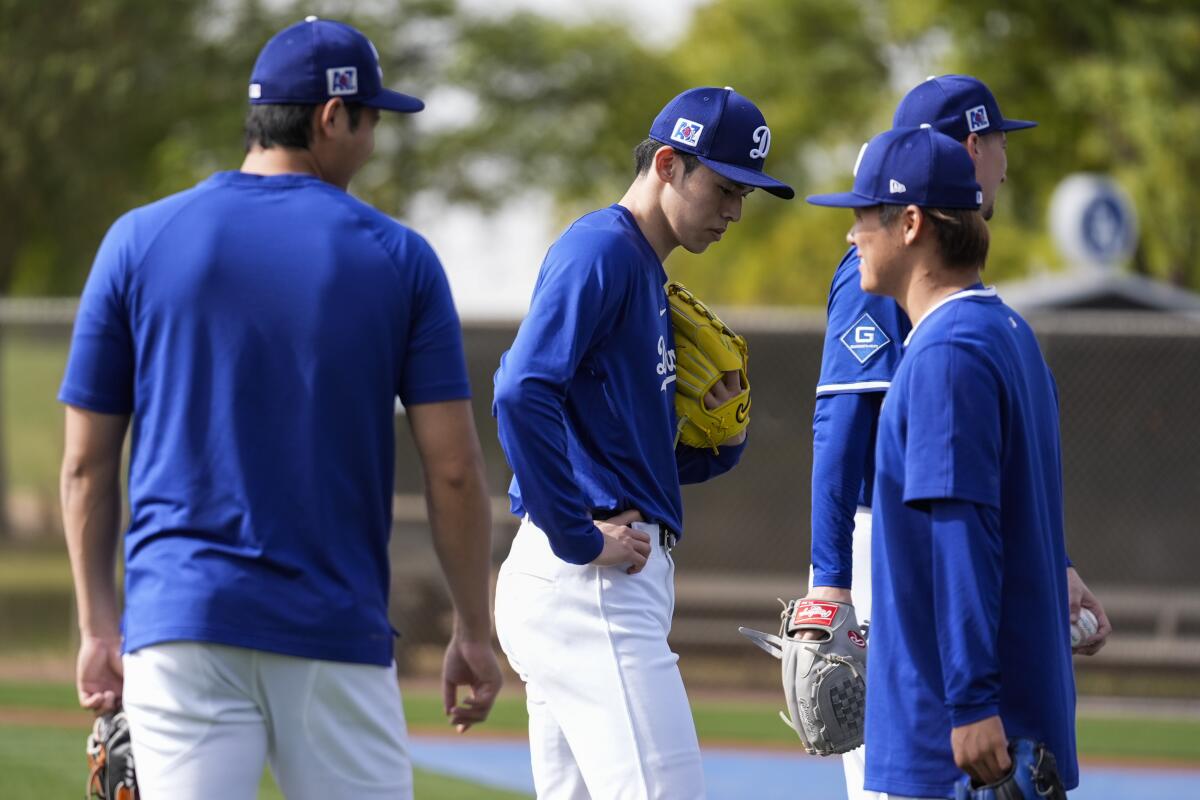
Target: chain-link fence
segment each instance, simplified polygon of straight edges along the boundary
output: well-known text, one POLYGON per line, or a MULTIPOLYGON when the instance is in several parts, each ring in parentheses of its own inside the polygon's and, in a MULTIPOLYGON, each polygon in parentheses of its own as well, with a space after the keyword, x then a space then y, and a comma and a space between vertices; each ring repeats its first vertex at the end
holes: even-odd
MULTIPOLYGON (((1184 662, 1200 664, 1200 583, 1196 571, 1200 555, 1200 320, 1163 314, 1071 311, 1030 317, 1061 391, 1067 548, 1091 587, 1109 590, 1126 622, 1117 629, 1144 639, 1130 651, 1156 653, 1147 642, 1175 640, 1175 657, 1184 640, 1184 662)), ((675 633, 700 645, 736 640, 719 606, 731 615, 776 596, 802 592, 808 566, 812 412, 825 322, 819 311, 730 311, 725 318, 750 340, 754 406, 751 444, 738 470, 707 485, 685 488, 686 539, 678 549, 681 618, 675 633), (688 602, 697 605, 696 618, 688 620, 688 602)), ((59 529, 56 494, 62 413, 54 399, 68 347, 72 302, 0 302, 0 372, 8 517, 14 537, 56 537, 59 529)), ((398 621, 413 643, 438 638, 445 619, 445 604, 424 522, 420 470, 402 419, 398 417, 396 524, 393 554, 398 621)), ((502 499, 511 476, 500 449, 490 408, 492 373, 516 331, 517 321, 467 321, 465 337, 478 427, 485 454, 495 513, 495 558, 502 558, 515 527, 502 499)))

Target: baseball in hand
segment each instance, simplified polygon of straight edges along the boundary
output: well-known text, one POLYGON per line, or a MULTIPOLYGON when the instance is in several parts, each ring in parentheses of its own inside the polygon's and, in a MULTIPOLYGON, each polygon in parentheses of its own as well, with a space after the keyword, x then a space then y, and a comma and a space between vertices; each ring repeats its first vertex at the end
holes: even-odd
POLYGON ((1081 608, 1077 622, 1072 624, 1070 630, 1070 638, 1072 648, 1077 647, 1084 641, 1096 633, 1098 629, 1098 621, 1092 612, 1086 608, 1081 608))

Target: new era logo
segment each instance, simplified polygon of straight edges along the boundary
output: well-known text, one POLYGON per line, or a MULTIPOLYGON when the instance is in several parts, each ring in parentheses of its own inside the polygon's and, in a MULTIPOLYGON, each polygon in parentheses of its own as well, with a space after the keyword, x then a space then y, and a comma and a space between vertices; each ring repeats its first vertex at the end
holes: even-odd
POLYGON ((692 147, 696 147, 704 127, 702 124, 683 118, 679 118, 676 123, 674 130, 670 139, 692 147))
POLYGON ((965 112, 968 126, 970 132, 975 132, 987 128, 990 124, 985 106, 981 105, 970 109, 965 112))
POLYGON ((328 95, 333 96, 353 95, 357 93, 357 67, 348 67, 331 68, 326 70, 328 95))
POLYGON ((903 193, 907 191, 906 186, 902 183, 894 179, 890 179, 889 184, 889 191, 893 194, 903 193))

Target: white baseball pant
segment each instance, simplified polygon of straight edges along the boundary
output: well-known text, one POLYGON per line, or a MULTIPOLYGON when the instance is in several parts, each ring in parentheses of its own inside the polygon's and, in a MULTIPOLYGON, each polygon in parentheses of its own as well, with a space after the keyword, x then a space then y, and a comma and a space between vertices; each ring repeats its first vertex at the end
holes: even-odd
POLYGON ((290 657, 262 651, 197 642, 179 641, 150 646, 124 656, 124 705, 129 722, 140 793, 145 800, 255 800, 267 762, 288 800, 325 800, 332 797, 367 798, 371 800, 411 800, 413 793, 405 723, 395 668, 290 657))
POLYGON ((667 642, 674 605, 674 566, 668 548, 659 543, 659 526, 633 523, 651 536, 651 554, 643 571, 629 576, 623 567, 578 566, 562 561, 552 553, 546 535, 526 518, 498 575, 496 605, 497 634, 504 652, 526 686, 532 766, 537 797, 546 800, 693 800, 705 797, 700 749, 677 661, 667 642))
MULTIPOLYGON (((860 506, 856 511, 852 539, 852 577, 851 594, 856 616, 860 624, 870 623, 872 596, 871 589, 871 545, 872 513, 870 508, 860 506)), ((888 800, 888 795, 864 790, 865 768, 865 744, 841 756, 849 800, 888 800)), ((812 585, 813 575, 810 565, 810 590, 812 585)), ((904 800, 904 798, 892 798, 892 800, 904 800)), ((869 652, 868 648, 868 670, 869 666, 869 652)))

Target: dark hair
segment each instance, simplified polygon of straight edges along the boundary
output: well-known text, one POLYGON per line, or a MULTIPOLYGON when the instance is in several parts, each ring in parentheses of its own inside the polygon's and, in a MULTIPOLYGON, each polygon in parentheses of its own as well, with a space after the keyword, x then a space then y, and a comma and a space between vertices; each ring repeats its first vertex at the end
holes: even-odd
MULTIPOLYGON (((654 155, 664 144, 648 137, 634 148, 635 170, 635 177, 648 173, 653 160, 654 155)), ((684 175, 690 174, 700 163, 698 157, 693 154, 672 148, 684 165, 684 175)))
MULTIPOLYGON (((270 104, 251 104, 245 120, 245 147, 248 152, 256 145, 263 148, 280 147, 302 149, 307 149, 311 143, 312 116, 321 106, 316 105, 270 104)), ((362 105, 358 103, 345 103, 351 130, 356 130, 360 121, 362 105)))
MULTIPOLYGON (((953 209, 921 208, 926 220, 931 224, 943 259, 947 267, 954 269, 984 268, 990 240, 989 229, 979 210, 971 209, 953 209)), ((880 207, 880 224, 890 226, 900 219, 906 207, 898 204, 885 204, 880 207)))

